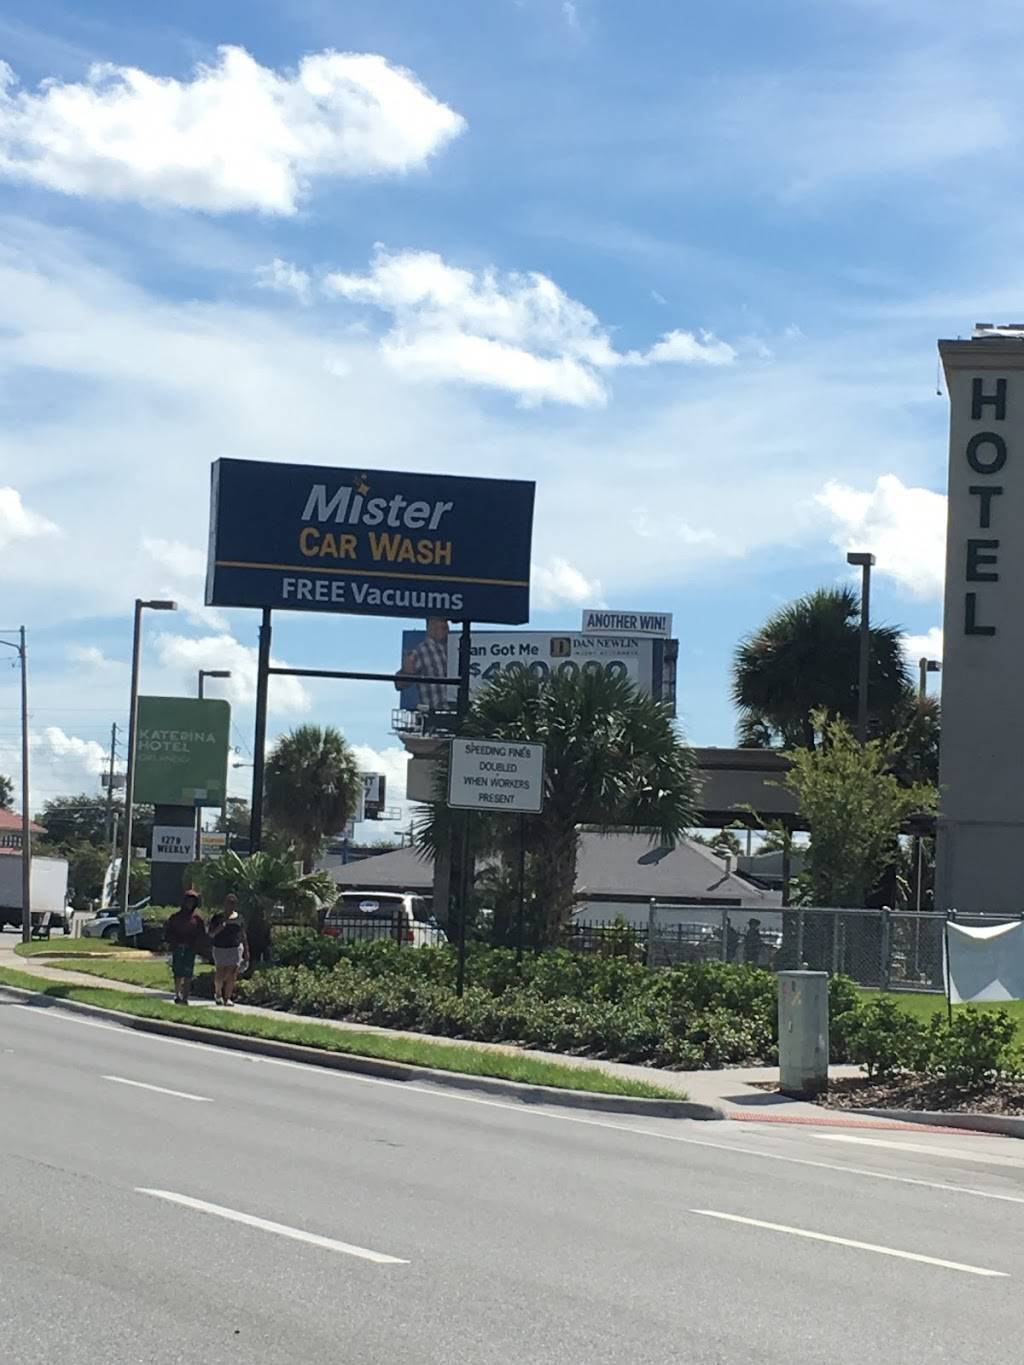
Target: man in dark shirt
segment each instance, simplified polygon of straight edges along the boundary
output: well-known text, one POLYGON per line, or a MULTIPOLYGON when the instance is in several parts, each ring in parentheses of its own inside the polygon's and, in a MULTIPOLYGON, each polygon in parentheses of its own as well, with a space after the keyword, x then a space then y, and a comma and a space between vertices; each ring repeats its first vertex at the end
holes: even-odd
POLYGON ((195 964, 196 951, 202 944, 206 931, 204 922, 197 912, 202 900, 198 892, 191 890, 184 892, 181 908, 165 922, 165 937, 172 950, 172 972, 175 984, 175 1003, 188 1004, 195 964))

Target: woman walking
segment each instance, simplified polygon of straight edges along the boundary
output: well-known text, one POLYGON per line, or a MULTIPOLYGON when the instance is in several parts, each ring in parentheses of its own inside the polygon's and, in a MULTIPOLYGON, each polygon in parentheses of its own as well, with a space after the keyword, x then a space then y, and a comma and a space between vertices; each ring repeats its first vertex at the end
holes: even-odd
POLYGON ((165 938, 172 951, 171 961, 175 987, 175 1004, 187 1005, 194 975, 196 952, 203 942, 206 932, 204 923, 198 912, 201 901, 200 894, 192 889, 184 893, 180 909, 168 918, 165 925, 165 938))
POLYGON ((232 894, 225 897, 224 908, 210 919, 209 935, 215 972, 214 981, 214 1002, 229 1006, 234 1005, 233 996, 239 972, 248 956, 248 946, 244 923, 238 912, 236 897, 232 894))

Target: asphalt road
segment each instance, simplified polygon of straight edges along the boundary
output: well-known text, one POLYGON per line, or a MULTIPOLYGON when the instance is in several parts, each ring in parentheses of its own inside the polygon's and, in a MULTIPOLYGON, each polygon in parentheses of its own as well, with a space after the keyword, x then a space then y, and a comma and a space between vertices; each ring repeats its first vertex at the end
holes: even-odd
POLYGON ((335 1073, 165 1040, 79 1019, 52 1007, 17 1005, 0 993, 0 1359, 21 1365, 227 1365, 430 1365, 437 1361, 474 1365, 721 1365, 917 1361, 965 1364, 1020 1359, 1024 1265, 1024 1143, 962 1135, 676 1122, 586 1115, 335 1073))

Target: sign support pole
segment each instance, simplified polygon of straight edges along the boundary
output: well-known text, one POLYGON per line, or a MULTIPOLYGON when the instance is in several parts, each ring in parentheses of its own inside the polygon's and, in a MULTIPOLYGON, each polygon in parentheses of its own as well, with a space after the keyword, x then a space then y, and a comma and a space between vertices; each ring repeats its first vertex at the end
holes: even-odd
POLYGON ((953 1020, 952 999, 951 967, 949 949, 949 922, 953 912, 947 912, 943 927, 943 938, 947 1016, 947 1021, 950 1026, 953 1020))
POLYGON ((261 615, 258 656, 253 757, 253 769, 250 824, 250 853, 259 852, 262 841, 265 750, 272 625, 271 609, 264 606, 261 615))
MULTIPOLYGON (((470 814, 467 810, 463 815, 458 866, 458 904, 459 908, 458 943, 457 993, 461 999, 465 986, 468 906, 470 878, 469 873, 470 843, 469 832, 470 814)), ((471 622, 463 620, 459 643, 457 711, 458 729, 462 730, 468 713, 469 699, 471 652, 471 622)), ((454 828, 450 835, 454 846, 454 828)))
POLYGON ((524 953, 525 913, 525 875, 526 853, 526 814, 520 813, 518 820, 519 829, 518 858, 518 903, 517 926, 516 957, 517 967, 521 967, 524 953))

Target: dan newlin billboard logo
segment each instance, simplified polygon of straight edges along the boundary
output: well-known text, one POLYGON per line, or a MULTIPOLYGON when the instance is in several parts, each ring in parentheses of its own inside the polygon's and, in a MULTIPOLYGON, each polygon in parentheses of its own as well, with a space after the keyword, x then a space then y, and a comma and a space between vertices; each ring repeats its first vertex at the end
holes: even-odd
POLYGON ((212 466, 211 543, 206 599, 209 605, 267 607, 345 613, 416 617, 428 616, 519 624, 529 616, 529 571, 534 493, 533 482, 389 471, 276 464, 222 459, 212 466))
POLYGON ((611 609, 583 609, 581 631, 588 633, 614 633, 670 638, 672 634, 672 613, 626 611, 611 609))

